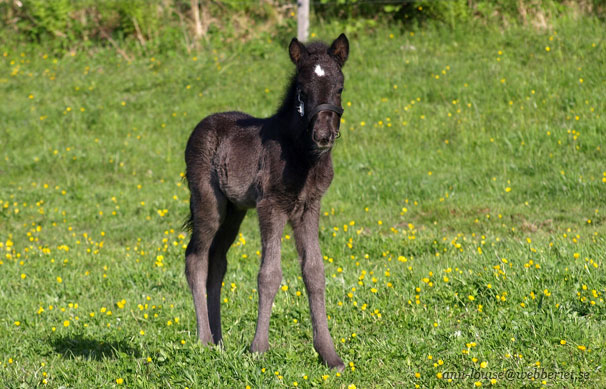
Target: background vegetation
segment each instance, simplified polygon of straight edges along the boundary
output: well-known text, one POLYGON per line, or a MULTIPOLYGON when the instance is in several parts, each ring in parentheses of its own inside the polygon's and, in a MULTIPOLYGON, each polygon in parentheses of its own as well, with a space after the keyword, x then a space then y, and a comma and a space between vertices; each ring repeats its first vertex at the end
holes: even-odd
MULTIPOLYGON (((0 46, 0 285, 0 382, 7 387, 375 387, 394 386, 603 387, 606 335, 605 211, 606 169, 604 165, 606 28, 598 15, 579 12, 582 8, 551 2, 554 10, 542 25, 535 16, 499 13, 493 20, 474 13, 451 22, 432 19, 397 20, 404 8, 367 18, 354 16, 367 5, 346 4, 353 16, 317 17, 311 28, 313 37, 329 40, 348 29, 352 55, 345 68, 343 134, 333 152, 336 177, 323 202, 320 239, 325 257, 329 326, 347 369, 342 375, 321 366, 312 347, 307 303, 290 231, 283 236, 283 283, 273 308, 269 352, 260 358, 245 351, 253 337, 257 298, 256 281, 260 246, 255 212, 251 210, 229 255, 229 267, 223 290, 224 350, 202 348, 196 341, 194 312, 183 272, 184 248, 189 239, 181 227, 188 212, 188 192, 182 179, 184 142, 200 119, 213 112, 236 109, 262 117, 274 113, 293 68, 285 49, 294 29, 294 17, 268 6, 265 12, 283 15, 281 21, 266 27, 254 18, 259 31, 247 36, 212 8, 213 22, 203 37, 195 41, 188 23, 159 21, 142 40, 120 23, 106 37, 58 36, 45 28, 38 34, 25 34, 27 21, 4 24, 0 46), (536 378, 532 380, 472 378, 448 381, 446 372, 537 372, 588 373, 588 380, 536 378)), ((213 4, 227 13, 234 6, 233 20, 242 16, 240 3, 213 4)), ((426 2, 418 12, 447 4, 426 2)), ((16 12, 14 3, 3 2, 4 11, 16 12)), ((478 10, 484 2, 465 2, 478 10)))
MULTIPOLYGON (((10 41, 41 42, 58 50, 89 49, 100 44, 116 46, 116 42, 137 44, 137 50, 160 52, 197 48, 203 42, 213 41, 220 42, 258 38, 274 38, 296 29, 296 2, 288 0, 134 0, 130 1, 114 0, 0 0, 0 37, 10 41)), ((501 26, 524 25, 546 29, 555 18, 590 16, 602 18, 606 15, 606 0, 440 0, 319 0, 312 2, 312 16, 319 20, 327 20, 341 24, 348 33, 368 31, 386 24, 397 26, 417 26, 430 21, 454 27, 462 23, 488 24, 501 26)))

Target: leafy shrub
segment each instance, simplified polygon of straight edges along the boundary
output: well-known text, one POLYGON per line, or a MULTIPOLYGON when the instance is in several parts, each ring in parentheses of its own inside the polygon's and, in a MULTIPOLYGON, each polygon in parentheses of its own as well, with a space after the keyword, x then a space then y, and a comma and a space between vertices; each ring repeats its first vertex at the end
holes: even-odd
MULTIPOLYGON (((0 0, 0 37, 7 37, 12 41, 22 40, 41 42, 65 50, 78 46, 86 46, 109 41, 114 45, 118 42, 132 41, 145 48, 167 50, 180 41, 188 48, 196 43, 200 29, 204 38, 221 42, 246 39, 256 36, 273 37, 292 34, 296 27, 296 4, 294 0, 197 0, 201 11, 203 29, 195 25, 191 0, 0 0)), ((312 14, 315 19, 341 23, 341 28, 349 32, 366 30, 380 23, 406 24, 410 23, 417 24, 429 21, 446 24, 451 27, 474 20, 506 26, 512 24, 527 24, 540 28, 548 27, 550 19, 566 14, 592 14, 602 17, 606 12, 606 0, 580 0, 574 3, 567 0, 534 0, 524 1, 502 0, 404 0, 391 3, 383 0, 317 0, 313 2, 312 14)))

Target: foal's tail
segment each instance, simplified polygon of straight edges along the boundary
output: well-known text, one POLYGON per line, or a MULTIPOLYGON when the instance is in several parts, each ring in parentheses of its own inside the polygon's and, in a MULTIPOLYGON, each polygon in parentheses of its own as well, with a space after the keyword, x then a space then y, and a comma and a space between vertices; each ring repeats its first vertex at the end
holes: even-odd
POLYGON ((193 229, 193 215, 190 210, 190 214, 183 223, 182 228, 184 230, 190 233, 192 233, 193 229))
MULTIPOLYGON (((190 233, 192 233, 193 229, 193 212, 192 203, 190 199, 190 210, 189 214, 185 220, 184 221, 182 227, 182 229, 190 233)), ((187 174, 182 176, 182 181, 187 182, 187 174)))

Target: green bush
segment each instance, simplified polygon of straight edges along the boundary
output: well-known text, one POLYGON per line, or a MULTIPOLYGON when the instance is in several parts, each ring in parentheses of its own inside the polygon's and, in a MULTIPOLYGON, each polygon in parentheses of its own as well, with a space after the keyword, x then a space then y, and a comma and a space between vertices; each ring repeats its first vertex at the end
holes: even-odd
MULTIPOLYGON (((0 36, 9 42, 23 41, 42 42, 49 46, 65 50, 107 42, 133 42, 137 45, 151 49, 162 49, 195 45, 198 38, 195 34, 194 20, 191 0, 24 0, 18 1, 0 0, 0 36), (174 44, 183 41, 183 46, 174 44)), ((593 14, 601 18, 606 12, 606 0, 581 0, 574 3, 564 0, 537 0, 523 1, 501 0, 451 0, 447 1, 417 0, 388 3, 382 0, 320 0, 312 5, 312 18, 341 24, 340 28, 349 32, 366 30, 385 23, 397 25, 432 23, 444 24, 453 29, 458 24, 476 21, 500 25, 526 24, 546 28, 552 19, 564 15, 593 14)), ((233 40, 246 40, 256 36, 274 37, 292 34, 296 28, 296 5, 294 0, 221 0, 199 0, 204 27, 204 39, 225 42, 233 40)))
POLYGON ((21 14, 18 23, 19 29, 26 34, 33 40, 39 40, 44 38, 61 37, 66 37, 71 33, 70 15, 74 10, 69 0, 56 0, 52 1, 38 0, 31 0, 23 2, 21 9, 21 14))

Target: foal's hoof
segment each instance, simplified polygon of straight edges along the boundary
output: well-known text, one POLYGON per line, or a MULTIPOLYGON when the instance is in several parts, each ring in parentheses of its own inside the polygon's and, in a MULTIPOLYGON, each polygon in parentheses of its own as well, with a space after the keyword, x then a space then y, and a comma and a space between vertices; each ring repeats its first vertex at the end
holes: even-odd
POLYGON ((200 343, 204 346, 210 347, 214 346, 214 343, 212 337, 200 336, 198 338, 200 343))
POLYGON ((345 366, 342 360, 336 355, 323 361, 325 365, 336 370, 340 373, 341 373, 345 370, 345 366))
POLYGON ((269 346, 268 342, 259 342, 253 341, 253 342, 250 347, 251 354, 252 353, 257 353, 261 354, 266 352, 269 348, 269 346))

